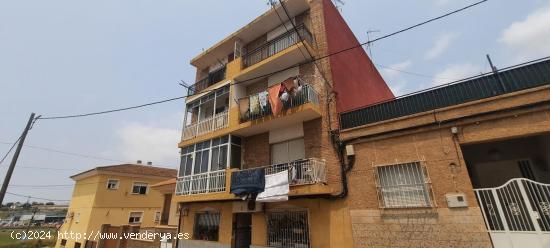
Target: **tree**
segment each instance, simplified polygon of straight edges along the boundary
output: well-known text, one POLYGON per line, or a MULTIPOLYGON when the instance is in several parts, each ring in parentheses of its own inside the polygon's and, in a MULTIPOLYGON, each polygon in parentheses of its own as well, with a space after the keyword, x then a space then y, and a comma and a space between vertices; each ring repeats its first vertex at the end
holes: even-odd
POLYGON ((45 205, 51 206, 56 204, 53 202, 46 202, 45 205))

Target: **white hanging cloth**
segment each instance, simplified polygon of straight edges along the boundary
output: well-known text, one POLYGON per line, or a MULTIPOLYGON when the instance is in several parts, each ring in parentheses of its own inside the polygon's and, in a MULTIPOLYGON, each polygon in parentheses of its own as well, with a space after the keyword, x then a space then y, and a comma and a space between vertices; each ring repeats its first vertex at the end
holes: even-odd
POLYGON ((269 175, 265 175, 265 190, 257 196, 256 201, 259 202, 273 202, 288 201, 289 187, 289 182, 288 178, 289 178, 288 170, 286 170, 281 172, 269 175))

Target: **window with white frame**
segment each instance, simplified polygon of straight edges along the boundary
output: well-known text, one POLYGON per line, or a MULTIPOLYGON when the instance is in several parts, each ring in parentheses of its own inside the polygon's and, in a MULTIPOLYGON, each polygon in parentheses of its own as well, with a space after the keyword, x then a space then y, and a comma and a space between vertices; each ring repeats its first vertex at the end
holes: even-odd
POLYGON ((143 195, 145 195, 147 192, 148 185, 147 183, 135 182, 132 187, 132 194, 143 195))
POLYGON ((109 189, 113 190, 118 189, 119 185, 119 180, 115 179, 109 179, 107 183, 107 189, 109 189))
POLYGON ((143 214, 143 212, 130 212, 129 217, 129 221, 127 221, 131 224, 136 224, 141 223, 143 214))
POLYGON ((379 198, 380 207, 385 208, 403 208, 426 207, 432 207, 433 203, 431 199, 431 186, 426 168, 422 162, 412 162, 411 163, 407 163, 379 166, 375 168, 375 172, 379 198))
POLYGON ((181 149, 181 161, 179 171, 179 175, 180 177, 209 172, 223 170, 227 169, 229 167, 229 163, 231 160, 231 165, 240 168, 241 138, 234 136, 223 136, 217 138, 194 144, 181 149))
POLYGON ((161 219, 161 212, 157 211, 156 211, 154 215, 154 221, 155 223, 159 223, 161 219))

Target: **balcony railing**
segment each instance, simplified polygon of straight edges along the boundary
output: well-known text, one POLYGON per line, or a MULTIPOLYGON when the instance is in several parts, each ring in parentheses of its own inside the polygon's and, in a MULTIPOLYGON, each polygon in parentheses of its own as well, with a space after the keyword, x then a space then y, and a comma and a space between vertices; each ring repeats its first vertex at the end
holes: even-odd
POLYGON ((303 24, 296 27, 297 31, 292 29, 255 49, 249 52, 243 56, 243 65, 245 68, 260 62, 300 42, 300 37, 311 44, 312 42, 312 36, 309 30, 303 24))
POLYGON ((194 84, 189 87, 188 90, 188 96, 193 95, 222 80, 225 79, 226 73, 226 66, 224 66, 216 71, 210 72, 208 76, 198 81, 194 84))
POLYGON ((209 172, 198 174, 181 177, 177 178, 176 189, 176 195, 190 195, 210 193, 220 192, 224 192, 226 189, 226 170, 221 170, 219 171, 209 172))
MULTIPOLYGON (((317 92, 309 85, 303 85, 301 91, 294 96, 291 95, 287 101, 283 103, 283 111, 308 103, 313 103, 318 105, 319 101, 317 92)), ((248 104, 249 102, 248 110, 245 114, 241 114, 240 119, 241 123, 244 122, 261 118, 267 116, 272 115, 271 105, 268 102, 265 108, 259 107, 253 112, 250 111, 250 105, 251 99, 258 99, 258 94, 253 94, 255 95, 248 96, 249 99, 248 104)), ((243 106, 239 106, 240 109, 243 106)))
POLYGON ((229 122, 228 115, 228 111, 226 111, 217 114, 212 117, 207 118, 198 122, 185 127, 184 128, 182 136, 182 140, 186 140, 191 139, 197 136, 217 130, 227 127, 229 122))
POLYGON ((546 59, 535 63, 531 62, 503 69, 497 75, 489 73, 421 91, 395 98, 390 100, 340 114, 340 124, 342 129, 346 129, 423 112, 500 95, 523 90, 544 85, 550 84, 550 60, 546 59))
POLYGON ((266 175, 274 174, 285 170, 289 170, 289 181, 291 186, 304 185, 320 183, 326 183, 326 169, 325 160, 320 159, 316 158, 309 158, 295 161, 288 163, 279 164, 266 166, 257 168, 264 168, 266 175))

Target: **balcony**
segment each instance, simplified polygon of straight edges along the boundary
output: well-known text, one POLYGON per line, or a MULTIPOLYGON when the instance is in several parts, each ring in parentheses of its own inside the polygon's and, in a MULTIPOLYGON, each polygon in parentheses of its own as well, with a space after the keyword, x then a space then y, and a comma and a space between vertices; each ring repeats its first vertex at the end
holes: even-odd
POLYGON ((188 96, 190 96, 200 92, 205 89, 214 84, 221 81, 226 78, 226 65, 221 68, 216 70, 217 71, 210 72, 208 76, 198 81, 194 84, 189 87, 188 90, 188 96))
POLYGON ((300 37, 306 41, 311 44, 312 42, 312 36, 309 30, 302 24, 297 27, 297 31, 293 29, 271 40, 259 47, 249 52, 243 56, 243 67, 245 68, 254 65, 294 45, 301 42, 300 37))
POLYGON ((482 75, 443 85, 406 95, 390 100, 382 102, 340 114, 340 124, 342 129, 347 129, 375 123, 433 110, 447 107, 515 92, 550 84, 550 60, 538 61, 540 62, 519 65, 503 69, 496 75, 492 73, 486 73, 482 75))
POLYGON ((299 160, 288 163, 273 165, 264 166, 258 168, 264 168, 265 171, 265 175, 269 175, 273 174, 287 170, 289 171, 289 180, 290 186, 308 185, 312 184, 321 183, 326 183, 326 168, 325 161, 320 159, 314 158, 310 158, 308 159, 299 160))
POLYGON ((178 178, 176 184, 176 195, 190 195, 212 193, 222 192, 226 191, 226 170, 221 170, 219 171, 209 172, 186 176, 178 178))
POLYGON ((201 135, 221 129, 228 127, 229 121, 228 115, 229 117, 228 111, 224 111, 213 116, 214 117, 207 118, 198 122, 185 127, 183 131, 182 140, 188 140, 196 137, 197 136, 201 135))
MULTIPOLYGON (((262 108, 260 103, 253 103, 261 107, 253 108, 256 110, 251 111, 252 100, 258 101, 259 97, 259 93, 246 97, 248 101, 239 101, 239 109, 248 109, 245 113, 240 115, 240 121, 241 123, 262 118, 268 116, 272 116, 271 105, 267 103, 266 107, 262 108), (247 102, 249 106, 242 106, 243 102, 247 102)), ((319 101, 317 92, 309 85, 304 85, 301 92, 300 92, 295 96, 291 95, 287 101, 283 103, 283 111, 285 111, 307 103, 312 103, 318 105, 319 101)))
MULTIPOLYGON (((176 196, 184 196, 186 201, 198 201, 226 199, 235 199, 234 195, 229 193, 231 173, 239 173, 239 170, 233 169, 226 170, 222 170, 179 177, 176 183, 176 196), (203 198, 197 198, 202 194, 203 198)), ((258 167, 264 168, 266 176, 268 175, 287 170, 289 171, 289 178, 290 186, 303 186, 320 184, 323 188, 310 190, 294 190, 291 188, 291 195, 302 194, 324 194, 330 192, 327 188, 326 181, 326 165, 324 160, 316 158, 309 158, 288 163, 258 167)))

